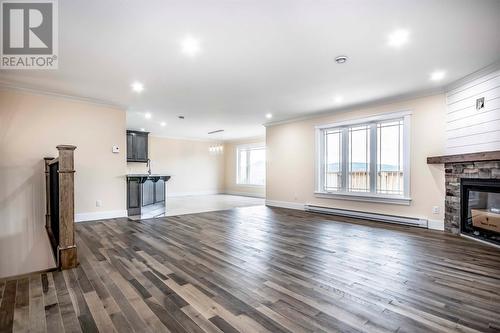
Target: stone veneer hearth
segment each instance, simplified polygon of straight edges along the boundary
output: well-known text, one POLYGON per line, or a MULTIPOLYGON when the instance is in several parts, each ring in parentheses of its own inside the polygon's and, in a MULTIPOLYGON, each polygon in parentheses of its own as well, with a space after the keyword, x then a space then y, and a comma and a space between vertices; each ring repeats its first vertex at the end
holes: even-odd
POLYGON ((445 211, 444 227, 446 231, 458 234, 460 233, 460 179, 463 178, 500 179, 500 160, 496 160, 494 161, 485 161, 457 162, 445 163, 445 180, 446 188, 445 211))

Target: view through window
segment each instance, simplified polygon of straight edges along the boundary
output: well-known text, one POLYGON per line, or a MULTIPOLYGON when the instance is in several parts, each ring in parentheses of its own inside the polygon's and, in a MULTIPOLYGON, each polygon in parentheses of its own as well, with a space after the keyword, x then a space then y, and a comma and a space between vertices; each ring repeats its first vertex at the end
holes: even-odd
POLYGON ((378 195, 401 196, 409 196, 405 192, 410 187, 404 182, 408 182, 409 177, 405 177, 405 170, 404 166, 405 156, 410 153, 405 150, 404 133, 406 116, 394 119, 380 120, 333 127, 320 128, 318 137, 320 147, 318 159, 319 163, 318 191, 326 193, 364 193, 378 195))
POLYGON ((263 186, 265 185, 265 175, 266 153, 264 144, 256 144, 254 145, 245 145, 237 147, 237 184, 263 186))

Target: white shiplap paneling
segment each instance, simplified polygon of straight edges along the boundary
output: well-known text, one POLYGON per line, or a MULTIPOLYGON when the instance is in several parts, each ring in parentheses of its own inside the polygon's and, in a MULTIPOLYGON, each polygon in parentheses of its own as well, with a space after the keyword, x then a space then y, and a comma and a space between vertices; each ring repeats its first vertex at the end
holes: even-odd
POLYGON ((500 150, 500 70, 495 71, 455 88, 447 93, 447 97, 446 154, 457 154, 500 150), (476 98, 485 97, 485 107, 480 110, 476 110, 476 98))

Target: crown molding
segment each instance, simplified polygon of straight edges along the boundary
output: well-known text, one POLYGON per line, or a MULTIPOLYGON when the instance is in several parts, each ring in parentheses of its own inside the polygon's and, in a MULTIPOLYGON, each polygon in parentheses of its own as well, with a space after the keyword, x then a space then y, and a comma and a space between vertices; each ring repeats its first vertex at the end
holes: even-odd
POLYGON ((225 140, 224 143, 229 144, 241 144, 249 142, 264 142, 266 141, 266 137, 265 134, 263 135, 256 136, 241 138, 225 140))
POLYGON ((319 111, 309 114, 291 118, 270 122, 262 124, 266 127, 270 127, 291 123, 318 118, 334 114, 358 110, 362 108, 381 106, 393 103, 431 96, 445 93, 444 87, 439 87, 423 90, 416 92, 401 94, 379 99, 361 103, 357 103, 349 106, 319 111))
POLYGON ((197 142, 216 143, 222 143, 225 141, 223 140, 218 140, 205 138, 187 137, 179 136, 175 136, 161 135, 152 133, 148 136, 161 139, 165 139, 183 141, 193 141, 197 142))
POLYGON ((48 90, 37 87, 1 80, 0 81, 0 90, 5 90, 16 91, 35 94, 40 95, 60 98, 75 101, 82 102, 113 108, 118 109, 122 111, 126 111, 127 106, 115 103, 108 101, 85 96, 75 95, 62 93, 55 91, 48 90))
POLYGON ((234 144, 248 142, 250 141, 263 142, 265 141, 265 135, 248 137, 243 138, 231 139, 217 139, 201 138, 191 137, 175 136, 161 135, 152 133, 148 136, 163 139, 179 140, 186 141, 194 141, 211 143, 215 143, 234 144))
POLYGON ((460 87, 481 77, 487 75, 496 71, 500 69, 500 59, 497 60, 489 65, 469 74, 445 86, 445 92, 449 92, 460 87))

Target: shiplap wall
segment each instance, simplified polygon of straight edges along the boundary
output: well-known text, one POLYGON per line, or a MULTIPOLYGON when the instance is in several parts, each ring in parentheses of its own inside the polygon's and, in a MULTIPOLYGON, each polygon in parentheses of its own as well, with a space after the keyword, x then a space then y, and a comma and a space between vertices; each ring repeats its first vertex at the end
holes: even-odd
POLYGON ((500 70, 483 76, 451 90, 447 94, 447 125, 446 132, 447 136, 446 147, 446 154, 457 154, 500 150, 500 70), (485 97, 485 107, 477 112, 476 108, 476 98, 485 97))

